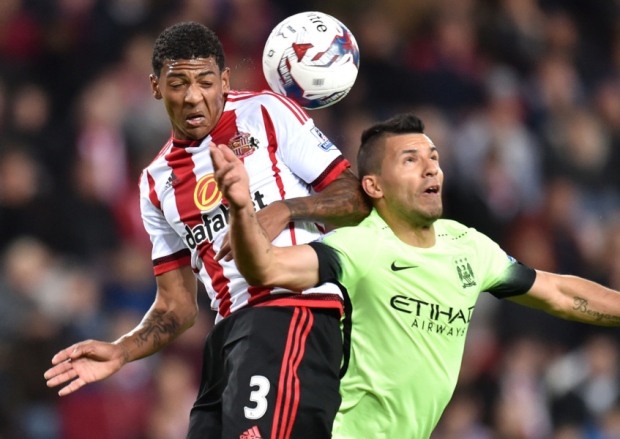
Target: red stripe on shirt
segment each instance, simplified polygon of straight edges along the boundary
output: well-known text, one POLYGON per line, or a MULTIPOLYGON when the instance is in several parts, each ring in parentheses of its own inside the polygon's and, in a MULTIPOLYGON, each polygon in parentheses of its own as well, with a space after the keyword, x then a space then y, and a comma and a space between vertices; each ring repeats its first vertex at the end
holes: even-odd
POLYGON ((230 314, 231 298, 229 287, 229 279, 224 274, 223 267, 214 259, 215 255, 215 252, 212 245, 202 247, 199 253, 199 257, 203 260, 205 268, 211 280, 211 284, 216 293, 216 299, 220 302, 218 306, 218 312, 221 316, 225 317, 230 314))
MULTIPOLYGON (((265 129, 267 134, 269 156, 272 163, 272 170, 274 173, 274 178, 278 188, 281 199, 286 199, 286 193, 281 175, 281 171, 278 166, 278 159, 276 153, 278 148, 278 144, 275 129, 269 113, 265 107, 261 107, 265 129)), ((291 236, 291 240, 294 246, 296 242, 294 223, 292 221, 289 225, 289 231, 291 236)))
POLYGON ((278 166, 278 159, 276 154, 278 147, 278 143, 275 129, 269 113, 265 107, 261 107, 265 129, 267 134, 269 158, 272 164, 272 170, 274 174, 273 176, 277 185, 281 199, 285 199, 286 194, 281 176, 281 171, 278 166))
POLYGON ((149 198, 151 202, 157 209, 161 210, 161 203, 157 194, 155 190, 155 181, 151 174, 147 172, 147 174, 146 174, 149 187, 149 198))
POLYGON ((191 228, 199 224, 200 216, 200 212, 194 201, 194 192, 197 182, 196 176, 194 172, 194 164, 191 154, 187 152, 186 148, 177 147, 172 149, 165 157, 169 166, 177 177, 179 183, 173 186, 175 196, 175 200, 180 217, 180 221, 191 228))
POLYGON ((315 191, 320 192, 337 178, 343 172, 350 167, 349 161, 342 156, 340 156, 333 161, 317 179, 311 183, 311 185, 315 191))
POLYGON ((227 100, 231 102, 236 102, 251 98, 257 96, 257 92, 245 92, 231 91, 228 95, 227 100))
POLYGON ((263 298, 269 296, 272 290, 272 288, 252 286, 249 286, 247 291, 250 296, 248 300, 248 305, 251 306, 255 304, 256 302, 260 302, 263 298))
MULTIPOLYGON (((230 314, 231 300, 229 285, 229 279, 224 275, 223 268, 219 263, 214 260, 215 253, 211 245, 210 247, 201 249, 199 256, 203 261, 208 274, 211 279, 212 288, 216 291, 216 299, 220 302, 218 306, 218 313, 224 317, 230 314)), ((230 141, 238 132, 237 121, 237 116, 235 111, 225 111, 222 115, 216 127, 211 133, 211 139, 216 144, 224 144, 228 145, 230 141)), ((222 202, 226 202, 223 198, 222 202)))
POLYGON ((180 268, 184 266, 191 265, 191 254, 189 249, 184 249, 171 255, 155 259, 153 262, 155 275, 159 275, 175 269, 180 268))
MULTIPOLYGON (((191 154, 184 148, 179 147, 172 150, 166 157, 169 166, 172 168, 180 183, 174 187, 175 195, 175 200, 180 217, 181 222, 191 229, 192 228, 202 223, 201 211, 196 205, 194 199, 194 191, 197 183, 197 179, 194 170, 195 166, 191 154)), ((224 277, 221 265, 213 260, 214 252, 212 245, 206 241, 201 244, 199 251, 199 257, 203 260, 205 268, 211 279, 213 287, 217 292, 223 303, 228 303, 228 309, 230 306, 230 296, 228 286, 228 280, 224 277)), ((194 142, 190 142, 187 146, 194 146, 194 142)))
POLYGON ((235 111, 224 111, 218 123, 215 128, 211 133, 212 141, 216 144, 224 144, 228 145, 231 139, 236 135, 238 130, 236 122, 237 118, 235 111))
POLYGON ((316 308, 329 309, 338 309, 342 316, 343 310, 343 305, 342 300, 338 295, 332 294, 324 294, 315 293, 311 294, 293 294, 282 297, 270 296, 274 298, 252 305, 256 307, 269 306, 276 306, 297 307, 301 306, 316 309, 316 308))
POLYGON ((297 118, 302 125, 306 123, 309 119, 308 114, 296 103, 290 99, 276 93, 270 92, 265 93, 271 95, 272 95, 282 102, 297 118))

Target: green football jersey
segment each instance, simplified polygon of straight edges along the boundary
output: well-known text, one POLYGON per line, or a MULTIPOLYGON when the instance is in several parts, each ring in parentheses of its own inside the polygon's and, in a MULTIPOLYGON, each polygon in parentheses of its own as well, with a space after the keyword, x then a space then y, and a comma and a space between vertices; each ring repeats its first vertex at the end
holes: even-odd
POLYGON ((337 252, 340 272, 338 280, 346 290, 351 308, 345 319, 350 319, 351 325, 344 325, 344 339, 350 338, 350 362, 341 383, 342 403, 334 425, 333 439, 386 438, 425 439, 429 437, 451 397, 456 385, 464 349, 466 335, 479 293, 488 291, 500 296, 520 294, 530 289, 535 276, 534 271, 511 258, 492 240, 473 229, 449 220, 435 221, 436 244, 431 248, 417 248, 402 242, 374 210, 360 225, 336 230, 325 237, 322 241, 337 252))

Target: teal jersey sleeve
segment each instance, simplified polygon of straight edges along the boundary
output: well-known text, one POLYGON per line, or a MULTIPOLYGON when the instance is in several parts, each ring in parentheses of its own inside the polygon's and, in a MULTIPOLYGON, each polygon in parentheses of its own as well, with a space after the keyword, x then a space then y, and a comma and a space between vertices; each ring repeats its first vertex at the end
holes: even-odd
POLYGON ((471 228, 472 242, 477 254, 477 259, 483 262, 478 266, 486 267, 485 273, 482 278, 481 291, 488 292, 498 298, 503 298, 510 297, 527 293, 533 284, 536 277, 535 270, 521 263, 514 258, 510 256, 496 243, 485 235, 480 233, 471 228))

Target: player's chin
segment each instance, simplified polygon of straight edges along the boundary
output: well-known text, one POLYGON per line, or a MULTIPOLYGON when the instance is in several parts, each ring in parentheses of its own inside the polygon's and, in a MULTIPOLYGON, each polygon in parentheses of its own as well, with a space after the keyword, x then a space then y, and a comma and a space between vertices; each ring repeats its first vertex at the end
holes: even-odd
POLYGON ((209 129, 205 126, 194 126, 189 124, 184 127, 184 133, 187 138, 193 140, 199 140, 205 137, 209 134, 209 129))
POLYGON ((443 213, 443 209, 441 203, 438 203, 440 204, 428 208, 426 211, 426 219, 431 223, 437 220, 442 217, 443 213))

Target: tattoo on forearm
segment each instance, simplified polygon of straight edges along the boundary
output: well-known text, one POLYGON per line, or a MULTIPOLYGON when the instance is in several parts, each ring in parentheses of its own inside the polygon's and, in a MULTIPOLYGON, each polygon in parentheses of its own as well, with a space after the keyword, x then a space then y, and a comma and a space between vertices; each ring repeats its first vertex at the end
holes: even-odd
POLYGON ((575 296, 573 309, 584 314, 593 318, 597 321, 602 322, 612 322, 616 324, 620 324, 620 316, 610 314, 602 313, 598 311, 590 309, 589 306, 588 300, 577 296, 575 296))
POLYGON ((267 247, 266 253, 269 253, 270 251, 271 242, 267 234, 263 228, 261 226, 257 216, 255 212, 254 212, 250 214, 250 217, 253 222, 254 220, 255 225, 260 231, 260 235, 264 237, 267 247))
POLYGON ((154 347, 158 349, 166 345, 178 332, 181 326, 175 318, 169 314, 161 311, 151 311, 149 316, 144 319, 142 327, 143 326, 136 339, 136 343, 138 346, 142 346, 147 343, 152 343, 154 347))
MULTIPOLYGON (((299 220, 311 220, 329 223, 336 225, 353 225, 358 223, 369 213, 369 206, 362 195, 360 190, 356 190, 354 185, 346 179, 337 180, 331 184, 323 195, 313 199, 299 198, 284 200, 284 204, 288 207, 291 213, 291 218, 299 220)), ((352 182, 357 185, 357 181, 352 182)))

